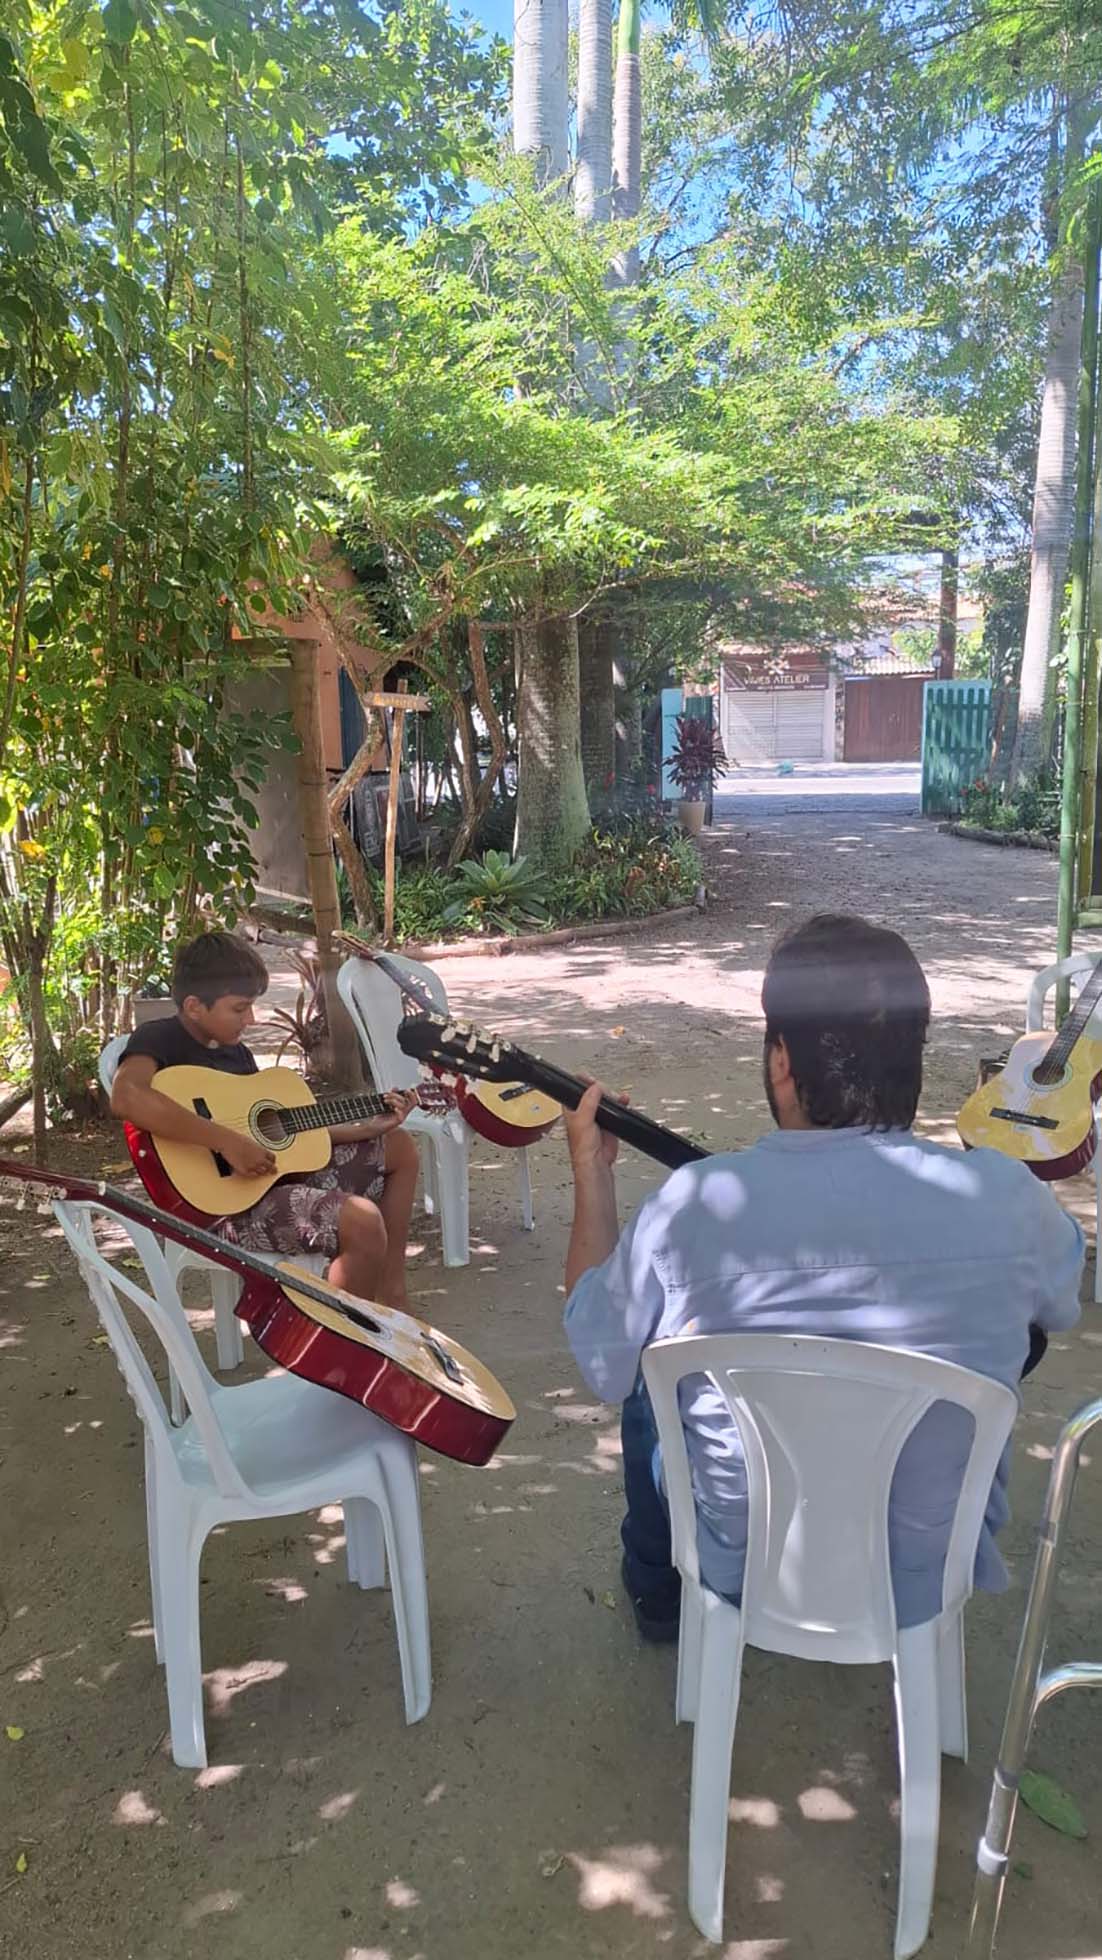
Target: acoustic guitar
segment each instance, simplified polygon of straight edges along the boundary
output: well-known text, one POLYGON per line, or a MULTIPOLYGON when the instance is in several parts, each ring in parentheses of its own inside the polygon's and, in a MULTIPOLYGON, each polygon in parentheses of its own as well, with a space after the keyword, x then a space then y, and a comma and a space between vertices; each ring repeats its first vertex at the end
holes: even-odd
MULTIPOLYGON (((391 1111, 385 1096, 373 1093, 317 1100, 303 1078, 292 1070, 276 1067, 246 1075, 185 1065, 158 1070, 152 1086, 182 1107, 252 1138, 275 1154, 276 1169, 256 1177, 236 1173, 221 1155, 198 1144, 174 1142, 125 1125, 126 1139, 133 1162, 152 1201, 191 1219, 237 1215, 252 1206, 282 1177, 322 1170, 332 1157, 329 1127, 366 1121, 391 1111)), ((442 1085, 429 1083, 417 1089, 418 1105, 431 1110, 447 1110, 454 1100, 442 1085)))
POLYGON ((1053 1181, 1070 1176, 1089 1165, 1095 1150, 1094 1103, 1102 1086, 1102 1043, 1085 1033, 1102 994, 1102 962, 1087 978, 1073 1008, 1055 1034, 1044 1031, 1029 1032, 1016 1040, 1002 1069, 978 1087, 962 1107, 957 1120, 960 1136, 967 1147, 992 1147, 1025 1164, 1041 1180, 1053 1181))
MULTIPOLYGON (((462 1075, 456 1075, 453 1085, 456 1105, 467 1124, 486 1140, 502 1147, 524 1148, 548 1132, 563 1110, 560 1102, 520 1081, 469 1081, 462 1075)), ((432 995, 391 957, 373 948, 369 942, 345 930, 336 936, 355 956, 378 966, 409 1001, 428 1014, 439 1013, 432 995)))
POLYGON ((278 1366, 361 1404, 421 1444, 453 1460, 477 1466, 487 1463, 517 1414, 504 1388, 477 1358, 450 1337, 410 1314, 355 1298, 286 1261, 275 1265, 110 1184, 51 1173, 10 1160, 0 1160, 0 1183, 17 1187, 22 1196, 32 1187, 46 1203, 56 1195, 100 1205, 245 1276, 237 1311, 262 1349, 278 1366))

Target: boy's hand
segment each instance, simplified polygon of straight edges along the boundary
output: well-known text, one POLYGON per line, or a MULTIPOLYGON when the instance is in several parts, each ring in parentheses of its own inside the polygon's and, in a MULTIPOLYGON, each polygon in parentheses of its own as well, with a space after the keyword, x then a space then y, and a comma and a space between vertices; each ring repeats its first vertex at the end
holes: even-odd
POLYGON ((277 1167, 274 1154, 249 1136, 227 1128, 220 1128, 211 1147, 224 1157, 234 1171, 246 1177, 262 1176, 275 1171, 277 1167))
POLYGON ((366 1139, 386 1135, 400 1126, 417 1103, 417 1089, 394 1089, 383 1093, 389 1106, 389 1114, 373 1118, 355 1126, 355 1136, 366 1139))

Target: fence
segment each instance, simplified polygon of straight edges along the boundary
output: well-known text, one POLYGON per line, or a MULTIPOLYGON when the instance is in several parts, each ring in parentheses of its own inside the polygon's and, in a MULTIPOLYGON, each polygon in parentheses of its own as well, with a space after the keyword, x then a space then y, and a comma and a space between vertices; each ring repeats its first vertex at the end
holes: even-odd
POLYGON ((991 682, 982 681, 938 681, 925 683, 923 718, 921 811, 928 816, 954 816, 960 814, 965 790, 974 781, 987 774, 990 764, 991 710, 991 682))

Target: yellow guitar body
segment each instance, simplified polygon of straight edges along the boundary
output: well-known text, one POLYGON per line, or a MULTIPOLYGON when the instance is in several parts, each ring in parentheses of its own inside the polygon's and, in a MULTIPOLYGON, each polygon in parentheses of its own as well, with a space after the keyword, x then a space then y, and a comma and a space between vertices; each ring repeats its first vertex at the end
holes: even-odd
POLYGON ((185 1108, 250 1137, 274 1153, 278 1167, 269 1174, 251 1178, 221 1169, 214 1153, 202 1146, 152 1138, 153 1147, 173 1188, 191 1207, 210 1216, 237 1215, 254 1205, 279 1179, 293 1173, 306 1174, 322 1169, 331 1161, 331 1140, 326 1127, 288 1134, 276 1112, 315 1107, 316 1099, 303 1078, 292 1070, 277 1067, 242 1076, 200 1067, 177 1066, 158 1071, 154 1079, 154 1088, 185 1108))
POLYGON ((1071 1175, 1089 1163, 1094 1152, 1093 1100, 1102 1077, 1102 1042, 1080 1036, 1058 1080, 1049 1085, 1036 1080, 1035 1072, 1053 1045, 1052 1033, 1039 1031, 1018 1038, 1003 1069, 972 1093, 958 1115, 958 1131, 967 1147, 991 1147, 1026 1164, 1039 1178, 1050 1181, 1071 1175))

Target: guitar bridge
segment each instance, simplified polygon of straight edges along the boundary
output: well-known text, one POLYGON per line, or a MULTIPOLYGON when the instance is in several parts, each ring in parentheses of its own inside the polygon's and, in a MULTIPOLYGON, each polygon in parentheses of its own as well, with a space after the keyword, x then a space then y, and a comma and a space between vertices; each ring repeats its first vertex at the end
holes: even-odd
POLYGON ((1054 1118, 1028 1112, 1021 1112, 1006 1108, 998 1107, 991 1110, 991 1117, 1040 1130, 1055 1130, 1059 1128, 1059 1121, 1054 1118))

